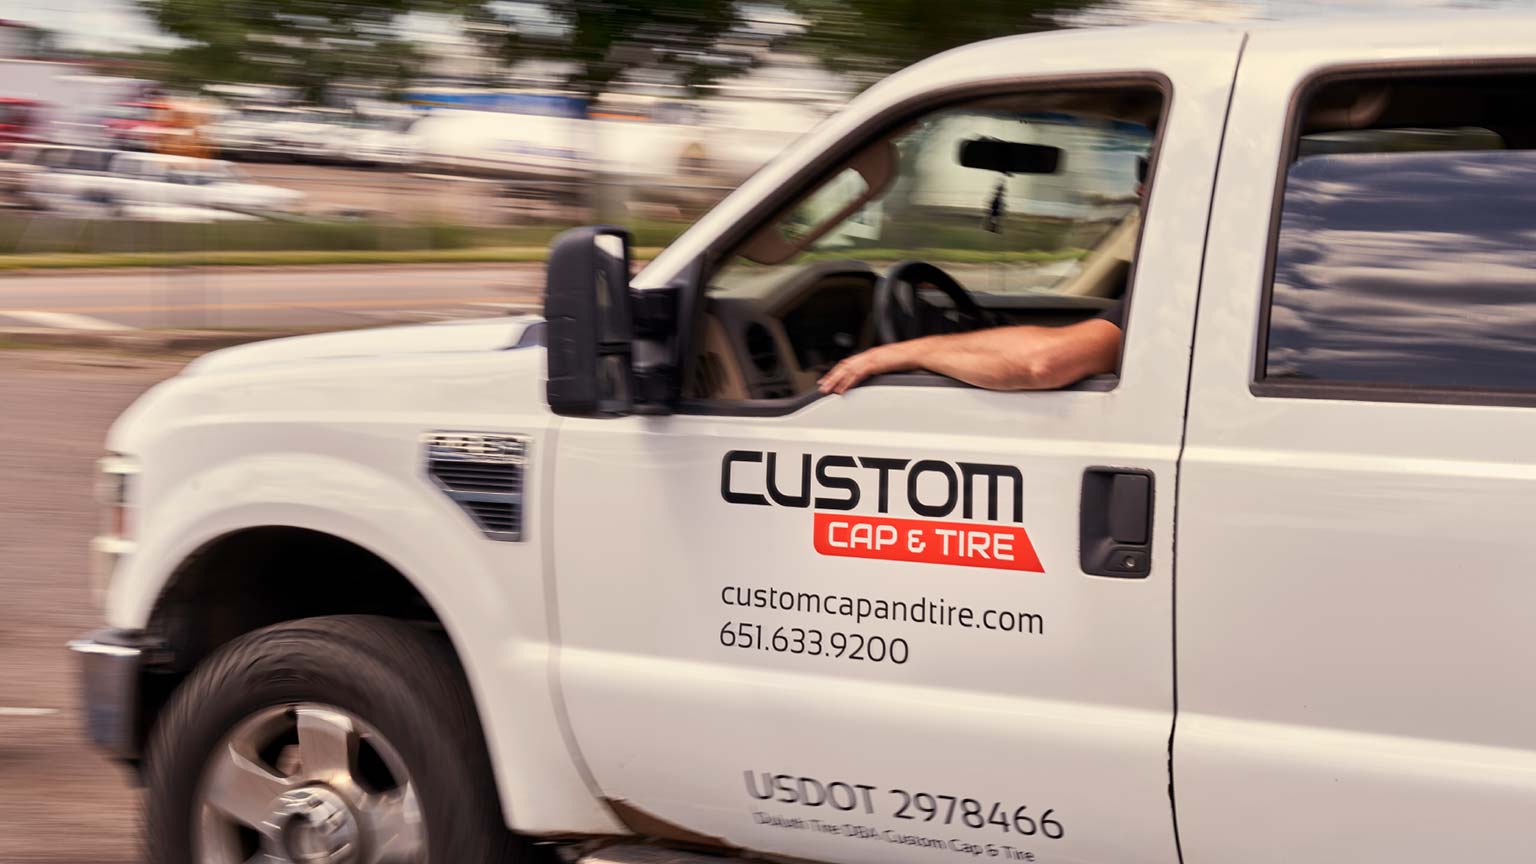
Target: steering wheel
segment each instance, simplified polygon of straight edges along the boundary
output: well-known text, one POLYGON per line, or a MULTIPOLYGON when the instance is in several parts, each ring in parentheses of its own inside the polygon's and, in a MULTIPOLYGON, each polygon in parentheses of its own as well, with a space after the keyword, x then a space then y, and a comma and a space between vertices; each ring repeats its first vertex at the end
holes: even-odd
POLYGON ((993 324, 992 317, 982 309, 971 294, 950 275, 935 265, 922 261, 908 260, 893 265, 880 276, 874 292, 874 315, 880 345, 903 341, 938 332, 959 332, 982 329, 993 324), (953 302, 959 321, 952 321, 945 317, 945 310, 924 302, 918 296, 918 285, 930 286, 942 292, 953 302))

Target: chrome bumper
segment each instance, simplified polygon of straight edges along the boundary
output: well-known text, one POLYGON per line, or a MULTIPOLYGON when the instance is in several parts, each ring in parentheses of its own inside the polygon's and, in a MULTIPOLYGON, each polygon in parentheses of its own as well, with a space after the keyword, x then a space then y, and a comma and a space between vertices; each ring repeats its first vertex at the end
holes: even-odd
POLYGON ((86 730, 93 742, 119 758, 134 759, 138 756, 139 680, 145 651, 140 633, 107 629, 96 631, 68 643, 68 648, 78 657, 86 730))

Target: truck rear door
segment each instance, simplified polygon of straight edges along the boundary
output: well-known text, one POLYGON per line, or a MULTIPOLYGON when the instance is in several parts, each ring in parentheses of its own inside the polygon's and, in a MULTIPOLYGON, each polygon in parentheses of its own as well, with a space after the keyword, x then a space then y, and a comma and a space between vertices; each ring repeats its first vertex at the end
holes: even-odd
MULTIPOLYGON (((822 148, 861 149, 872 117, 933 110, 946 91, 959 100, 979 86, 1043 94, 1135 87, 1164 98, 1118 376, 1071 390, 1011 394, 964 387, 879 384, 784 411, 771 404, 659 416, 563 420, 557 435, 550 530, 558 598, 559 676, 575 744, 600 792, 636 831, 815 860, 877 863, 957 860, 956 855, 1018 861, 1177 861, 1168 788, 1168 746, 1173 714, 1172 576, 1175 470, 1181 442, 1195 295, 1216 156, 1241 34, 1212 28, 1179 32, 1177 51, 1137 33, 1076 33, 985 45, 927 69, 922 87, 888 86, 764 172, 746 193, 770 183, 819 183, 811 166, 822 148)), ((1135 209, 1135 152, 1085 148, 1064 158, 1112 164, 1123 182, 1119 200, 1135 209)), ((1113 123, 1083 123, 1080 141, 1109 141, 1113 123)), ((984 204, 996 179, 985 176, 965 203, 984 204)), ((1085 194, 1041 219, 1098 205, 1085 194)))
POLYGON ((1536 504, 1536 263, 1531 238, 1536 229, 1536 18, 1473 16, 1425 24, 1378 19, 1368 26, 1263 30, 1252 35, 1240 70, 1217 187, 1198 320, 1186 448, 1181 470, 1177 599, 1179 712, 1174 750, 1174 786, 1185 863, 1510 861, 1530 858, 1536 790, 1536 691, 1524 683, 1536 657, 1531 625, 1530 518, 1536 504))

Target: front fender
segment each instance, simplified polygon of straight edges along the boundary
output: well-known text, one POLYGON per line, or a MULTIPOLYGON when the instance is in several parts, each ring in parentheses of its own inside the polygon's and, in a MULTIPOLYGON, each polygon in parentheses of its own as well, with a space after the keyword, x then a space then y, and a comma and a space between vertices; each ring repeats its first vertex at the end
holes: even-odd
MULTIPOLYGON (((114 575, 107 599, 108 624, 125 629, 144 627, 175 570, 193 553, 222 536, 248 528, 276 526, 303 528, 336 536, 374 552, 409 578, 452 631, 474 623, 460 618, 484 616, 491 609, 503 610, 509 598, 482 556, 471 553, 478 535, 469 521, 426 482, 412 486, 391 475, 359 463, 322 454, 291 452, 255 454, 219 462, 158 491, 153 508, 141 516, 145 527, 134 552, 114 575), (450 579, 437 575, 444 572, 456 574, 450 579)), ((539 641, 548 641, 542 607, 500 621, 500 631, 539 641)))
MULTIPOLYGON (((567 738, 554 686, 543 556, 536 529, 527 531, 530 543, 487 542, 470 520, 424 476, 400 467, 399 459, 359 461, 334 448, 329 452, 226 453, 200 470, 177 477, 147 475, 146 498, 154 503, 143 515, 138 546, 115 573, 107 598, 107 622, 121 629, 143 629, 182 562, 209 543, 232 532, 267 526, 295 527, 325 533, 367 549, 402 573, 431 605, 443 623, 465 669, 482 720, 507 821, 512 828, 532 834, 625 832, 585 782, 567 738)), ((536 502, 543 471, 531 464, 527 493, 536 502)), ((537 518, 538 508, 530 508, 529 522, 537 518)))

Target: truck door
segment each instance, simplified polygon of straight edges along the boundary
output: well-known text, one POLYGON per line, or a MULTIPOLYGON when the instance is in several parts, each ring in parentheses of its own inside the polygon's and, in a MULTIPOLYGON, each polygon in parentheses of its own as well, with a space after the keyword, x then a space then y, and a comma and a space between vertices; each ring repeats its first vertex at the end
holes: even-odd
POLYGON ((1525 860, 1535 848, 1530 823, 1536 800, 1536 691, 1519 683, 1536 658, 1530 620, 1529 517, 1536 505, 1536 408, 1533 229, 1536 216, 1536 142, 1521 106, 1536 96, 1536 21, 1443 20, 1433 27, 1376 21, 1370 27, 1265 31, 1250 39, 1239 75, 1217 189, 1198 328, 1180 498, 1177 606, 1179 714, 1174 747, 1175 795, 1186 864, 1385 861, 1414 862, 1525 860))
POLYGON ((816 860, 866 862, 959 860, 956 854, 1016 861, 1177 861, 1167 765, 1173 710, 1172 578, 1173 503, 1202 239, 1239 34, 1201 30, 1171 52, 1118 34, 1072 34, 986 44, 882 86, 752 181, 679 246, 701 250, 751 232, 794 200, 844 207, 836 160, 892 139, 904 166, 887 194, 836 225, 817 252, 780 266, 706 262, 710 296, 691 388, 711 393, 675 415, 563 420, 557 434, 550 517, 559 630, 558 674, 574 740, 599 792, 636 831, 816 860), (991 392, 919 375, 868 384, 842 397, 813 397, 815 376, 838 352, 868 341, 871 273, 904 256, 932 260, 1015 320, 1071 320, 1111 305, 1115 254, 1129 257, 1139 231, 1120 370, 1059 392, 991 392), (1061 170, 1010 177, 957 167, 958 128, 968 136, 1057 147, 1061 170), (1136 191, 1140 155, 1152 158, 1144 212, 1136 191), (925 212, 935 222, 899 233, 899 213, 925 212), (987 232, 968 253, 942 247, 971 232, 987 232))

